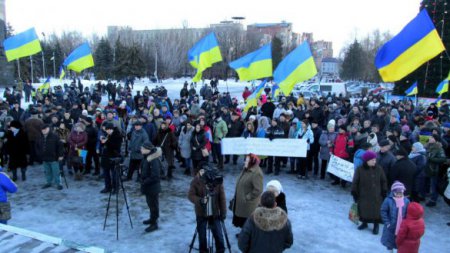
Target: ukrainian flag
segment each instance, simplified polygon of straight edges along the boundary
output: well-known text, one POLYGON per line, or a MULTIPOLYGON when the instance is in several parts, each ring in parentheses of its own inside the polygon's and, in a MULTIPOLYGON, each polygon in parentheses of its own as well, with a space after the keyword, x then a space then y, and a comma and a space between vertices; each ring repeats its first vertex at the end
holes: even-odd
POLYGON ((375 58, 375 64, 384 82, 393 82, 401 79, 419 67, 424 63, 433 58, 441 52, 445 50, 445 48, 439 35, 428 14, 426 9, 424 9, 408 24, 404 27, 402 31, 380 48, 375 58))
POLYGON ((40 86, 39 86, 37 90, 42 92, 42 94, 47 94, 50 88, 50 77, 48 77, 46 81, 40 86))
POLYGON ((418 94, 418 92, 417 81, 405 91, 406 96, 410 96, 418 94))
POLYGON ((437 105, 435 106, 439 108, 440 106, 441 108, 441 104, 442 100, 440 95, 435 101, 434 103, 437 105))
POLYGON ((314 60, 311 53, 309 45, 307 42, 304 42, 286 56, 279 64, 273 74, 274 80, 279 86, 280 90, 286 95, 290 94, 295 85, 299 82, 307 80, 313 77, 317 74, 317 71, 314 60))
POLYGON ((272 94, 271 94, 273 99, 277 97, 279 95, 280 91, 278 84, 276 84, 272 86, 272 94))
POLYGON ((438 93, 440 95, 446 92, 448 92, 448 89, 450 77, 450 73, 449 72, 449 76, 440 83, 436 89, 436 93, 438 93))
POLYGON ((35 54, 42 51, 40 43, 34 28, 25 31, 14 36, 4 40, 4 46, 5 52, 8 62, 17 59, 35 54))
POLYGON ((90 47, 89 48, 88 42, 84 43, 73 51, 65 60, 62 66, 66 66, 68 70, 72 70, 78 73, 87 68, 92 67, 94 66, 94 62, 90 47))
POLYGON ((197 72, 193 79, 194 83, 200 81, 202 77, 202 72, 206 69, 212 66, 214 63, 222 61, 222 57, 218 43, 214 33, 211 33, 196 43, 188 52, 188 60, 193 67, 197 69, 197 72))
POLYGON ((64 78, 65 74, 65 72, 63 66, 61 66, 60 69, 60 75, 59 79, 62 80, 64 78))
POLYGON ((238 74, 241 81, 246 81, 259 79, 272 76, 272 64, 271 43, 267 44, 259 49, 244 56, 234 61, 229 64, 231 68, 235 69, 238 74))
POLYGON ((267 81, 267 79, 261 82, 261 83, 247 99, 246 101, 246 105, 244 109, 245 113, 246 112, 252 107, 258 106, 257 105, 257 101, 261 94, 264 90, 265 85, 267 81))

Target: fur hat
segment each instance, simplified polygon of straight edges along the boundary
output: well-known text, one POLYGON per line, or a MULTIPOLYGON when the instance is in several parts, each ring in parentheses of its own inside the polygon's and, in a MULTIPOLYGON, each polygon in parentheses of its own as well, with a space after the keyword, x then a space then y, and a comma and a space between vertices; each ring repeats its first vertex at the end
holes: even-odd
POLYGON ((371 151, 366 151, 362 156, 363 161, 366 162, 377 158, 377 154, 375 152, 371 151))
POLYGON ((380 147, 386 146, 390 145, 389 141, 386 139, 381 140, 379 143, 378 143, 380 147))

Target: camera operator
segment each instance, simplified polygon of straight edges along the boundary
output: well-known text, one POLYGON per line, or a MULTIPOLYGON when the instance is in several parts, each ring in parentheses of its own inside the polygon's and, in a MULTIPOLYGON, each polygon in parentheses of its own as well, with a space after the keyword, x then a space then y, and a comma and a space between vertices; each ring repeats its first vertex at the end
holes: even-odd
POLYGON ((103 168, 104 173, 105 187, 100 193, 107 193, 112 190, 114 192, 118 190, 114 188, 118 185, 116 181, 120 175, 116 175, 115 168, 115 163, 114 158, 121 158, 121 149, 122 139, 121 135, 117 129, 113 124, 109 122, 103 125, 104 131, 106 132, 106 136, 100 136, 100 142, 102 147, 101 164, 103 168))
POLYGON ((141 147, 141 154, 144 156, 141 163, 141 191, 146 197, 146 201, 148 206, 150 210, 150 219, 143 221, 143 225, 151 225, 145 229, 145 232, 152 232, 158 229, 157 221, 159 217, 159 193, 161 192, 160 177, 161 163, 159 159, 162 155, 162 151, 161 148, 155 148, 151 142, 145 141, 141 147))
POLYGON ((226 202, 224 188, 222 183, 222 179, 215 170, 203 168, 199 171, 191 182, 188 195, 188 199, 195 205, 195 209, 197 224, 197 230, 199 237, 199 253, 208 252, 207 245, 207 225, 209 224, 212 233, 214 237, 216 248, 216 252, 221 253, 225 251, 224 241, 221 224, 221 221, 225 220, 226 216, 226 202), (217 179, 221 180, 219 183, 217 179))

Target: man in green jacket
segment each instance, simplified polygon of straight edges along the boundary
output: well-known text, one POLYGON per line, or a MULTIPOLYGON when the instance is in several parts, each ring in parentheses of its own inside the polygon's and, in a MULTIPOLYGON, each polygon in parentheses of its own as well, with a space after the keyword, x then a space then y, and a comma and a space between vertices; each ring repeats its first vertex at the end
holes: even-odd
POLYGON ((213 145, 212 149, 213 153, 213 163, 217 163, 218 160, 218 169, 222 170, 224 165, 223 160, 223 158, 221 150, 221 140, 226 136, 228 132, 228 128, 226 123, 222 118, 219 112, 215 116, 214 126, 213 131, 213 145))

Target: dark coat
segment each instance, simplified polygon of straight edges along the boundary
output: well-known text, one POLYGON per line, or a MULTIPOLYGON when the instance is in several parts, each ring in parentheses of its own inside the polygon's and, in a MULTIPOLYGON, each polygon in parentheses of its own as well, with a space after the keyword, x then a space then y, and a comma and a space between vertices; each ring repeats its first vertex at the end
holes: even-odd
POLYGON ((153 153, 146 156, 142 159, 141 168, 141 190, 142 194, 147 195, 153 195, 161 192, 160 178, 161 164, 160 158, 162 154, 161 148, 157 148, 156 152, 153 153))
MULTIPOLYGON (((205 184, 199 176, 195 176, 191 182, 190 187, 188 194, 188 198, 195 206, 195 212, 197 217, 207 217, 205 211, 205 206, 201 202, 202 198, 206 197, 206 193, 207 189, 205 184)), ((221 216, 226 217, 227 208, 226 203, 226 198, 224 189, 223 184, 214 186, 213 203, 213 216, 217 218, 221 216)))
POLYGON ((384 173, 385 175, 389 175, 392 168, 396 161, 396 157, 393 155, 391 151, 388 151, 384 153, 380 152, 378 152, 377 157, 377 165, 379 165, 382 169, 383 167, 384 173))
POLYGON ((228 130, 227 137, 239 137, 242 135, 242 131, 243 133, 245 127, 243 121, 239 119, 235 121, 231 121, 231 122, 228 126, 228 130))
POLYGON ((320 137, 322 134, 322 129, 319 127, 315 127, 317 128, 311 128, 312 131, 314 136, 314 141, 311 145, 310 143, 310 151, 312 154, 316 154, 318 153, 320 149, 320 145, 319 141, 320 137))
MULTIPOLYGON (((389 249, 397 248, 395 241, 395 232, 397 224, 398 209, 394 200, 391 192, 388 197, 383 201, 381 208, 381 215, 384 226, 382 235, 381 239, 381 243, 389 249)), ((403 220, 406 216, 406 213, 409 202, 409 199, 405 197, 404 200, 404 205, 402 208, 402 212, 403 220)))
POLYGON ((353 177, 352 194, 358 205, 359 216, 361 221, 371 223, 381 221, 380 208, 384 198, 387 193, 387 181, 383 170, 380 166, 370 167, 365 163, 361 167, 357 169, 353 177))
POLYGON ((206 144, 206 142, 205 133, 203 129, 198 132, 198 133, 194 130, 192 134, 191 141, 192 152, 191 153, 191 159, 197 161, 202 160, 203 158, 202 152, 201 149, 205 148, 206 144))
POLYGON ((266 102, 261 106, 261 110, 262 116, 265 116, 269 118, 270 119, 272 119, 273 114, 276 108, 276 106, 271 102, 266 102))
POLYGON ((427 165, 425 169, 425 171, 428 177, 437 176, 439 171, 440 165, 444 163, 447 160, 441 143, 435 143, 433 144, 429 144, 427 148, 427 165))
POLYGON ((399 181, 404 184, 405 188, 406 188, 405 195, 405 196, 409 196, 414 188, 414 183, 415 177, 417 170, 416 166, 411 160, 406 157, 396 161, 396 162, 393 166, 388 176, 388 186, 391 186, 395 181, 399 181))
POLYGON ((177 140, 174 134, 170 129, 171 128, 168 128, 163 130, 161 129, 159 130, 155 138, 154 142, 155 146, 159 146, 161 147, 163 152, 173 152, 177 147, 177 140))
POLYGON ((69 151, 69 156, 73 156, 77 157, 78 155, 77 149, 85 149, 85 148, 86 143, 87 145, 88 137, 86 132, 78 132, 74 130, 73 130, 68 137, 67 143, 68 143, 70 148, 69 151))
POLYGON ((403 220, 396 238, 396 242, 398 249, 397 253, 418 253, 420 245, 420 239, 424 234, 425 230, 425 226, 424 221, 422 217, 424 212, 423 207, 418 204, 410 204, 408 206, 406 219, 403 220))
POLYGON ((276 198, 277 207, 279 207, 285 211, 287 215, 287 212, 288 214, 286 203, 286 197, 284 193, 282 192, 280 192, 280 193, 276 198))
POLYGON ((27 166, 27 158, 26 156, 29 152, 29 145, 28 138, 25 132, 21 128, 15 136, 12 131, 7 131, 6 136, 6 140, 5 146, 7 153, 9 156, 9 167, 14 168, 20 167, 22 168, 27 166))
POLYGON ((30 118, 26 120, 24 124, 24 129, 27 134, 29 141, 37 141, 41 136, 41 129, 44 124, 42 120, 37 118, 30 118))
POLYGON ((122 137, 118 130, 115 127, 111 135, 107 137, 107 141, 103 144, 102 145, 103 149, 102 150, 102 157, 107 158, 113 158, 120 157, 121 155, 121 151, 122 137))
POLYGON ((239 235, 238 245, 240 250, 247 253, 281 253, 286 249, 291 247, 293 243, 293 235, 291 225, 286 213, 280 208, 270 208, 258 207, 247 221, 239 235))
POLYGON ((96 148, 98 135, 98 131, 95 127, 91 125, 87 125, 85 130, 87 134, 88 138, 88 143, 87 141, 86 148, 89 150, 95 150, 96 148))
POLYGON ((58 157, 63 157, 63 145, 58 136, 52 132, 50 131, 46 137, 45 136, 41 134, 41 138, 36 142, 36 146, 35 148, 38 156, 45 162, 51 162, 58 161, 58 157))
POLYGON ((139 160, 143 158, 143 156, 140 151, 142 146, 144 142, 149 141, 149 139, 147 133, 144 129, 137 130, 139 131, 134 130, 132 131, 131 136, 130 142, 128 144, 128 150, 130 153, 130 159, 137 160, 139 160))
POLYGON ((21 108, 20 107, 18 111, 14 108, 12 109, 11 109, 9 113, 12 118, 17 121, 20 121, 21 117, 24 112, 25 111, 21 108))
POLYGON ((254 166, 248 169, 243 169, 239 177, 236 185, 235 196, 235 207, 234 214, 238 217, 246 218, 249 217, 259 204, 260 196, 263 190, 263 174, 259 166, 254 166))

